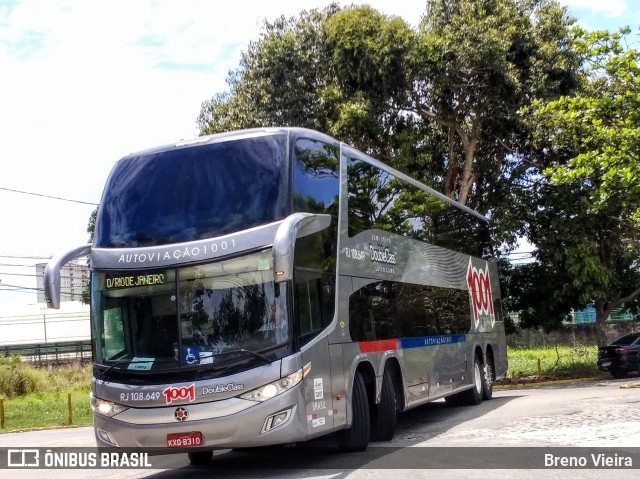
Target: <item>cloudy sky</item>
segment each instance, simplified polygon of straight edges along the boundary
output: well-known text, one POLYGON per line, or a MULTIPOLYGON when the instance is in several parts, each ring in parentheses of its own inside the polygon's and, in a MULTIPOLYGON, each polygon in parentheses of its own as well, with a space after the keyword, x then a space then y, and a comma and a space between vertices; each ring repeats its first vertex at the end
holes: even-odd
MULTIPOLYGON (((10 285, 34 287, 31 269, 20 267, 87 242, 86 224, 114 162, 126 154, 144 148, 197 136, 195 122, 202 102, 225 89, 227 72, 237 66, 240 52, 258 35, 263 20, 299 13, 303 9, 324 7, 329 0, 283 0, 222 2, 201 0, 0 0, 0 307, 11 302, 36 302, 33 293, 9 293, 10 285), (19 193, 28 192, 73 200, 65 201, 19 193)), ((622 25, 640 26, 640 0, 561 0, 584 27, 614 29, 622 25)), ((398 15, 415 25, 424 9, 425 1, 371 0, 364 2, 387 14, 398 15)))

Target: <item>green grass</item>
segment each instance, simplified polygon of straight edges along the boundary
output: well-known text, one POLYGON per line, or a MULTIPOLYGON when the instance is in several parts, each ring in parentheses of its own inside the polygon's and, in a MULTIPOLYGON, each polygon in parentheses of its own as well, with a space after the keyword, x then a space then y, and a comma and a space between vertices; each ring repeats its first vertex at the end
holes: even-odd
POLYGON ((508 369, 507 380, 516 381, 520 379, 533 377, 539 378, 538 362, 540 358, 540 368, 543 379, 577 379, 603 377, 604 373, 598 371, 596 367, 598 350, 597 346, 588 346, 579 345, 575 346, 554 346, 530 348, 508 348, 508 369))
POLYGON ((90 386, 81 387, 72 389, 66 392, 43 392, 33 393, 20 397, 4 400, 5 428, 0 429, 0 433, 13 432, 23 430, 69 426, 68 399, 68 394, 71 393, 72 417, 72 426, 87 426, 92 424, 92 413, 90 408, 89 399, 90 386))
POLYGON ((90 425, 92 421, 89 398, 91 375, 91 366, 76 364, 62 367, 38 368, 22 362, 18 356, 9 358, 0 358, 0 398, 4 412, 4 428, 0 428, 0 433, 29 429, 69 426, 68 394, 71 394, 72 426, 90 425))

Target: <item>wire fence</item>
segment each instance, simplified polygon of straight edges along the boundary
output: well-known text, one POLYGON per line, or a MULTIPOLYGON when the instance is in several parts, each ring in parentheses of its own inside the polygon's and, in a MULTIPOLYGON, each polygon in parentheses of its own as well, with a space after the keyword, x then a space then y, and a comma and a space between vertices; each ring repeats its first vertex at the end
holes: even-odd
POLYGON ((80 340, 82 341, 60 342, 0 346, 0 355, 5 356, 12 356, 16 355, 21 357, 23 362, 28 362, 34 364, 44 364, 59 363, 79 361, 88 361, 92 359, 91 340, 80 340))

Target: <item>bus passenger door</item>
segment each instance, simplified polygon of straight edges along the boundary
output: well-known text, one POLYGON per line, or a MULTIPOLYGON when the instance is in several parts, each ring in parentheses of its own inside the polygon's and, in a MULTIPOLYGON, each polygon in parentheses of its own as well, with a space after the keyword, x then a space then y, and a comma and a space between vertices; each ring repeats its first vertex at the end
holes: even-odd
POLYGON ((329 357, 328 338, 325 336, 310 346, 308 350, 304 351, 302 355, 304 364, 311 363, 311 370, 304 381, 307 423, 307 434, 311 437, 332 429, 334 424, 332 395, 331 388, 331 371, 329 357))
POLYGON ((326 303, 322 274, 318 272, 297 269, 295 282, 297 310, 300 327, 300 340, 303 364, 311 363, 311 369, 304 381, 304 392, 306 407, 307 429, 309 437, 321 434, 333 428, 333 406, 331 390, 331 370, 328 341, 328 337, 325 330, 330 321, 326 303))

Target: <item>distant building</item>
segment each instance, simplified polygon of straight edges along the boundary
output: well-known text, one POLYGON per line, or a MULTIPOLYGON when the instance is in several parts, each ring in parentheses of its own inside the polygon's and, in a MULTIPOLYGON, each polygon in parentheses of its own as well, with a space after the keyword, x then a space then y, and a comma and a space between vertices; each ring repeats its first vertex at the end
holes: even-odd
MULTIPOLYGON (((81 261, 69 263, 62 267, 61 272, 61 301, 80 301, 82 297, 82 293, 89 281, 89 269, 85 261, 81 261)), ((47 263, 39 263, 35 265, 36 269, 37 291, 37 303, 45 303, 44 290, 44 273, 47 263)))
MULTIPOLYGON (((573 323, 577 324, 592 323, 596 323, 596 313, 595 309, 592 305, 588 305, 585 309, 573 312, 573 323)), ((634 321, 634 316, 630 311, 626 311, 621 307, 613 310, 608 319, 610 321, 634 321)))

